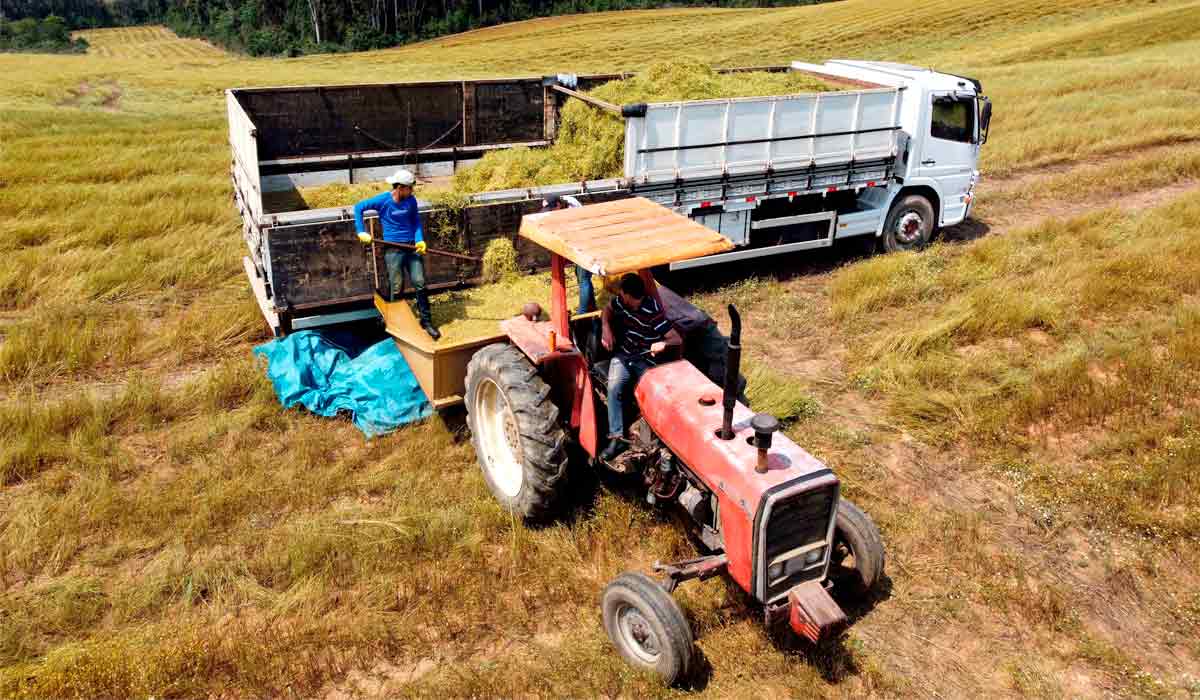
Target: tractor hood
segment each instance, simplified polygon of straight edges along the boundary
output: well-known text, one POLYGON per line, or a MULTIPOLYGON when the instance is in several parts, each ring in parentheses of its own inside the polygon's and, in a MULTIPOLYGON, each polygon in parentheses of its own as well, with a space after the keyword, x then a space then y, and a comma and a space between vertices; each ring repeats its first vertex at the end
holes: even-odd
POLYGON ((819 488, 837 484, 838 480, 829 468, 781 433, 776 434, 770 449, 766 474, 756 472, 757 450, 750 442, 754 432, 749 425, 754 412, 739 402, 734 406, 733 427, 736 436, 731 440, 723 440, 716 435, 722 421, 722 390, 689 362, 677 361, 649 369, 637 384, 635 395, 643 416, 657 435, 718 497, 721 507, 722 530, 730 557, 730 574, 750 590, 753 524, 768 497, 786 491, 819 488))

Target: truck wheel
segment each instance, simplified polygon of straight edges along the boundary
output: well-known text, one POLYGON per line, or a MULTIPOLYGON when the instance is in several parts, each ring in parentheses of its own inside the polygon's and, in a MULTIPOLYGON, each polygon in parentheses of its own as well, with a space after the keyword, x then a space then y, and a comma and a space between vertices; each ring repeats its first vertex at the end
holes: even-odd
POLYGON ((844 498, 839 501, 830 566, 830 577, 838 588, 862 595, 874 589, 884 575, 885 555, 879 531, 870 517, 852 502, 844 498))
POLYGON ((627 572, 612 581, 604 590, 601 601, 604 626, 607 634, 625 660, 635 667, 658 674, 667 685, 672 685, 686 678, 691 668, 694 647, 692 633, 686 618, 676 602, 658 583, 644 574, 627 572))
POLYGON ((538 519, 547 516, 556 505, 567 464, 566 435, 559 421, 558 409, 550 398, 550 389, 523 353, 505 342, 484 347, 473 356, 467 368, 466 389, 466 406, 473 445, 486 482, 501 505, 512 513, 527 519, 538 519))
POLYGON ((936 222, 935 210, 928 199, 920 195, 908 195, 894 204, 887 217, 881 241, 883 249, 887 252, 918 250, 923 248, 930 242, 936 222))

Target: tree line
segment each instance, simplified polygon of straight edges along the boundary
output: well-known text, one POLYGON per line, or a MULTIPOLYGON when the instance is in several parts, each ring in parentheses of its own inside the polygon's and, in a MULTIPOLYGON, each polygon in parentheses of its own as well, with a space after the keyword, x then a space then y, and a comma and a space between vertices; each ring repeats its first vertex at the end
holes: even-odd
POLYGON ((204 38, 230 49, 256 55, 298 55, 304 53, 369 50, 388 47, 510 21, 553 15, 672 6, 756 7, 815 4, 824 0, 339 0, 0 0, 0 28, 22 18, 42 19, 51 16, 61 17, 70 28, 140 24, 160 21, 181 35, 204 38))
POLYGON ((82 38, 72 39, 69 27, 64 19, 56 15, 49 15, 43 18, 35 18, 31 17, 9 22, 0 23, 0 51, 55 53, 84 53, 88 47, 88 42, 82 38))

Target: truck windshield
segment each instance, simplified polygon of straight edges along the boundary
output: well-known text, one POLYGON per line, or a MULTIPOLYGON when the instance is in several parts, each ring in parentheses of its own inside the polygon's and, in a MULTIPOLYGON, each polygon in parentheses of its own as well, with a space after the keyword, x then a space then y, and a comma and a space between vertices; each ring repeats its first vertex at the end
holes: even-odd
POLYGON ((934 97, 931 124, 931 136, 935 138, 969 143, 973 140, 975 107, 974 100, 964 98, 934 97))

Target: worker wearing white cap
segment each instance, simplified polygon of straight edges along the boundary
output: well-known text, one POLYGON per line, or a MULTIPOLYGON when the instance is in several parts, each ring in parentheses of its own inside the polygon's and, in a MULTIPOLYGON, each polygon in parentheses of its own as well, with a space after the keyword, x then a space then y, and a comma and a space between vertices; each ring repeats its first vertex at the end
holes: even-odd
POLYGON ((376 210, 382 228, 384 241, 409 245, 412 250, 387 246, 384 255, 389 281, 390 300, 395 300, 402 293, 406 280, 414 289, 422 328, 436 341, 441 333, 433 326, 422 258, 426 251, 417 199, 412 195, 416 177, 408 170, 402 169, 385 179, 392 189, 356 203, 354 208, 356 231, 361 242, 370 244, 371 236, 365 229, 363 215, 366 210, 376 210))

